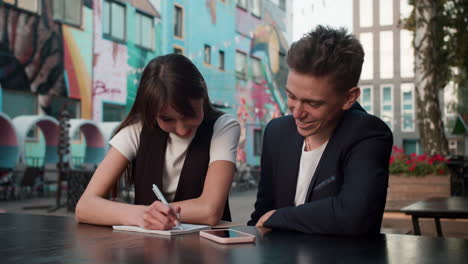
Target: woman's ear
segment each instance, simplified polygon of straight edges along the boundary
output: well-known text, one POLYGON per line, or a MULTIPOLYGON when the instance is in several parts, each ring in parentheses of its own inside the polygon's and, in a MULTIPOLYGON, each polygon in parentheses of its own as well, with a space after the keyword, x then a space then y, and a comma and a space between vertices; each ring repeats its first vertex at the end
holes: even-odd
POLYGON ((350 109, 355 102, 356 102, 359 97, 361 93, 360 88, 358 87, 354 87, 350 89, 349 89, 346 94, 345 97, 345 101, 342 107, 342 110, 346 110, 350 109))

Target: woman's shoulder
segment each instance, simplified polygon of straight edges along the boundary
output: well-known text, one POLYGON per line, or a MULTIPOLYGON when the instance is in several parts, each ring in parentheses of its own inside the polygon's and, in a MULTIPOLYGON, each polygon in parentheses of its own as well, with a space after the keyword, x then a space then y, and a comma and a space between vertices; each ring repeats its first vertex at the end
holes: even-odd
POLYGON ((126 126, 119 131, 116 135, 116 136, 120 134, 125 135, 138 135, 141 133, 142 127, 142 123, 140 122, 136 122, 127 126, 126 126))
POLYGON ((223 114, 218 118, 214 124, 213 129, 213 133, 215 134, 219 131, 225 130, 228 129, 235 129, 240 127, 240 125, 237 119, 233 116, 229 114, 223 114))

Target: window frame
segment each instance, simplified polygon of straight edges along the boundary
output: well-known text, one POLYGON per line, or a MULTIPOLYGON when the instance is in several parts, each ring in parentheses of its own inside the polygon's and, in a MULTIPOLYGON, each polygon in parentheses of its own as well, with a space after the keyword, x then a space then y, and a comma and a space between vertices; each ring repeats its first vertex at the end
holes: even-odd
MULTIPOLYGON (((104 33, 104 29, 102 33, 104 38, 112 41, 124 44, 126 43, 126 37, 127 33, 126 24, 126 20, 127 14, 126 9, 126 5, 118 1, 114 0, 104 0, 103 3, 104 5, 104 2, 108 2, 110 4, 109 19, 109 33, 104 33), (122 7, 124 12, 123 25, 123 39, 121 39, 112 35, 112 9, 112 5, 117 5, 122 7)), ((103 20, 101 15, 101 21, 103 20)), ((101 24, 104 25, 104 23, 101 24)))
POLYGON ((369 111, 367 110, 366 110, 369 114, 373 114, 374 112, 374 105, 373 101, 374 97, 373 85, 361 85, 361 92, 360 101, 361 105, 365 110, 365 106, 368 105, 369 105, 370 109, 369 111), (366 102, 363 102, 364 97, 363 99, 364 91, 365 89, 369 89, 370 93, 370 102, 367 104, 364 103, 366 102))
POLYGON ((379 26, 390 26, 394 24, 393 19, 393 5, 394 1, 383 0, 379 0, 379 26), (390 21, 385 21, 384 18, 389 18, 384 15, 391 13, 390 14, 390 21), (384 5, 383 3, 390 3, 390 6, 384 6, 387 8, 383 9, 384 5))
POLYGON ((401 105, 400 103, 401 111, 401 131, 404 132, 415 132, 415 88, 414 83, 401 83, 400 86, 400 92, 401 96, 400 99, 401 105), (411 102, 412 108, 413 109, 409 110, 404 109, 405 104, 404 99, 404 85, 408 85, 411 90, 411 96, 412 94, 411 102), (404 122, 404 114, 406 114, 407 113, 411 113, 412 119, 412 128, 410 129, 405 129, 404 122))
POLYGON ((222 71, 225 71, 225 51, 223 50, 219 50, 218 53, 218 69, 222 71))
MULTIPOLYGON (((140 32, 140 40, 135 41, 135 45, 140 48, 146 50, 153 52, 155 48, 155 32, 154 17, 146 13, 139 10, 136 10, 135 15, 138 20, 139 18, 139 16, 149 18, 151 22, 151 42, 150 47, 144 46, 142 40, 143 32, 140 32)), ((140 23, 140 30, 142 29, 142 25, 140 23)), ((138 28, 137 26, 137 30, 139 30, 138 28)))
POLYGON ((249 10, 250 14, 251 14, 256 17, 260 19, 262 16, 262 1, 260 0, 251 0, 249 7, 249 10), (254 13, 254 1, 257 1, 259 9, 259 11, 258 9, 259 14, 254 13))
POLYGON ((279 9, 280 9, 284 11, 286 11, 286 0, 279 0, 278 3, 278 5, 279 9))
POLYGON ((374 26, 373 10, 374 2, 373 0, 358 0, 359 20, 358 25, 359 23, 359 27, 364 28, 369 28, 374 26), (368 22, 368 20, 363 20, 363 18, 369 17, 368 14, 369 10, 370 10, 370 25, 362 22, 368 22), (365 9, 362 4, 363 1, 369 1, 366 3, 370 3, 370 6, 367 6, 365 9), (363 14, 362 10, 366 10, 367 11, 367 14, 365 15, 363 14))
POLYGON ((235 65, 235 71, 236 79, 245 81, 247 80, 248 72, 248 57, 247 53, 240 50, 236 50, 235 65), (238 54, 242 55, 245 59, 244 70, 244 72, 241 72, 237 71, 237 60, 238 54))
POLYGON ((374 67, 375 63, 374 52, 375 49, 374 44, 374 40, 375 34, 372 32, 363 32, 359 34, 359 39, 362 45, 363 49, 365 53, 365 59, 363 63, 362 70, 360 78, 362 80, 373 80, 375 77, 374 67), (365 40, 370 40, 370 42, 363 42, 362 36, 369 36, 369 38, 365 40), (370 72, 368 72, 364 70, 368 70, 370 72), (365 76, 363 77, 363 72, 365 76), (370 76, 366 76, 367 74, 370 76))
POLYGON ((252 77, 253 82, 257 84, 261 84, 262 82, 266 80, 265 76, 262 69, 262 62, 261 58, 251 55, 250 57, 250 61, 252 77), (259 77, 260 76, 254 75, 254 74, 254 62, 259 64, 260 69, 261 73, 261 81, 259 77))
POLYGON ((395 53, 394 40, 395 36, 392 30, 385 30, 379 32, 379 78, 382 79, 386 80, 395 78, 395 65, 394 61, 395 57, 394 58, 395 53), (388 56, 388 60, 386 54, 386 50, 384 50, 382 45, 386 45, 382 43, 389 43, 391 52, 390 56, 388 56), (390 70, 388 76, 383 70, 383 65, 387 65, 391 64, 390 70), (384 35, 389 33, 389 36, 391 36, 391 41, 387 42, 382 41, 384 35))
POLYGON ((52 7, 54 21, 64 24, 79 28, 82 28, 83 22, 83 0, 77 0, 80 2, 79 15, 79 22, 80 23, 76 24, 71 21, 67 21, 69 20, 65 19, 65 10, 68 8, 66 7, 68 2, 64 0, 62 2, 63 8, 60 19, 56 17, 55 12, 54 4, 55 4, 57 0, 55 0, 53 3, 53 9, 52 7))
POLYGON ((263 135, 263 130, 260 128, 253 128, 252 132, 253 144, 253 155, 256 156, 261 156, 262 151, 263 135), (257 138, 260 137, 259 139, 257 138))
POLYGON ((174 51, 177 49, 181 51, 181 53, 179 54, 184 55, 185 53, 185 49, 181 46, 174 44, 173 47, 173 53, 176 54, 178 54, 174 51))
POLYGON ((39 112, 39 104, 37 95, 33 93, 26 91, 11 89, 2 89, 2 98, 1 96, 2 104, 2 111, 6 114, 12 119, 18 116, 23 115, 37 115, 39 112), (34 112, 32 113, 23 113, 19 115, 14 115, 10 113, 5 111, 6 109, 6 104, 4 103, 6 100, 6 93, 8 96, 8 93, 19 94, 25 95, 29 97, 31 97, 32 101, 34 104, 34 112))
POLYGON ((126 112, 125 108, 125 104, 116 103, 116 102, 107 101, 103 101, 102 104, 102 122, 122 122, 125 118, 126 112), (123 110, 121 120, 106 120, 105 118, 106 106, 111 106, 111 108, 119 109, 123 110))
POLYGON ((37 5, 38 7, 36 11, 34 11, 18 6, 18 0, 13 0, 14 3, 5 2, 4 0, 3 0, 0 2, 0 6, 2 4, 7 4, 5 5, 11 6, 15 8, 31 14, 37 15, 41 15, 42 13, 42 1, 40 0, 32 0, 38 2, 37 3, 37 5))
POLYGON ((212 49, 211 45, 205 44, 204 43, 203 56, 203 61, 206 66, 212 66, 212 62, 211 64, 212 58, 212 49), (208 54, 207 52, 208 50, 208 54))
POLYGON ((185 11, 183 6, 178 4, 174 4, 174 17, 173 22, 174 26, 173 30, 174 30, 173 34, 174 38, 181 40, 185 39, 184 38, 184 34, 185 26, 184 21, 185 11), (181 16, 180 25, 180 35, 177 35, 176 32, 176 16, 177 12, 176 11, 178 8, 180 11, 181 16))
POLYGON ((391 108, 390 121, 389 121, 391 125, 389 125, 390 129, 393 131, 395 126, 394 121, 395 110, 394 91, 394 84, 390 84, 386 83, 388 84, 381 84, 380 87, 380 117, 383 121, 387 123, 384 119, 384 112, 389 112, 383 109, 388 104, 384 104, 384 95, 383 91, 385 87, 390 87, 390 104, 391 108))
POLYGON ((236 0, 236 7, 237 7, 243 10, 247 11, 249 4, 248 5, 248 0, 236 0), (245 4, 245 5, 240 4, 241 1, 246 3, 245 4))

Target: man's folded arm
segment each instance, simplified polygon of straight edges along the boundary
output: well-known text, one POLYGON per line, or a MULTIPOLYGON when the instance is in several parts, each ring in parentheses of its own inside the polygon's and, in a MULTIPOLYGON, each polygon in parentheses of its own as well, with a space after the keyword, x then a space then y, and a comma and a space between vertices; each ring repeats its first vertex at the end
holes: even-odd
POLYGON ((391 133, 363 140, 353 148, 345 159, 343 183, 338 195, 314 201, 295 207, 288 207, 279 209, 264 223, 265 227, 299 231, 304 233, 357 235, 362 234, 374 233, 379 230, 386 199, 386 194, 388 182, 388 164, 392 143, 391 133))

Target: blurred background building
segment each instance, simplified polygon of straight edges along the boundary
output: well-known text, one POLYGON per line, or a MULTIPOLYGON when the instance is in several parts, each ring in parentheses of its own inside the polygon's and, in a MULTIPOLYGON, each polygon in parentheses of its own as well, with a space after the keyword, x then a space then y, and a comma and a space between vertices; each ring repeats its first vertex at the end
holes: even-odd
POLYGON ((238 117, 242 125, 242 132, 238 161, 253 166, 258 166, 262 136, 262 129, 271 118, 282 115, 286 110, 284 89, 287 71, 284 61, 291 29, 287 20, 291 2, 283 0, 93 0, 72 1, 58 0, 1 0, 0 7, 0 168, 13 168, 19 164, 40 167, 57 162, 58 126, 57 120, 60 109, 65 105, 71 116, 70 128, 71 146, 70 162, 73 168, 87 164, 99 164, 108 148, 107 144, 119 122, 123 120, 133 104, 141 75, 145 65, 154 57, 170 53, 180 53, 191 59, 201 71, 206 80, 212 102, 219 109, 238 117))

